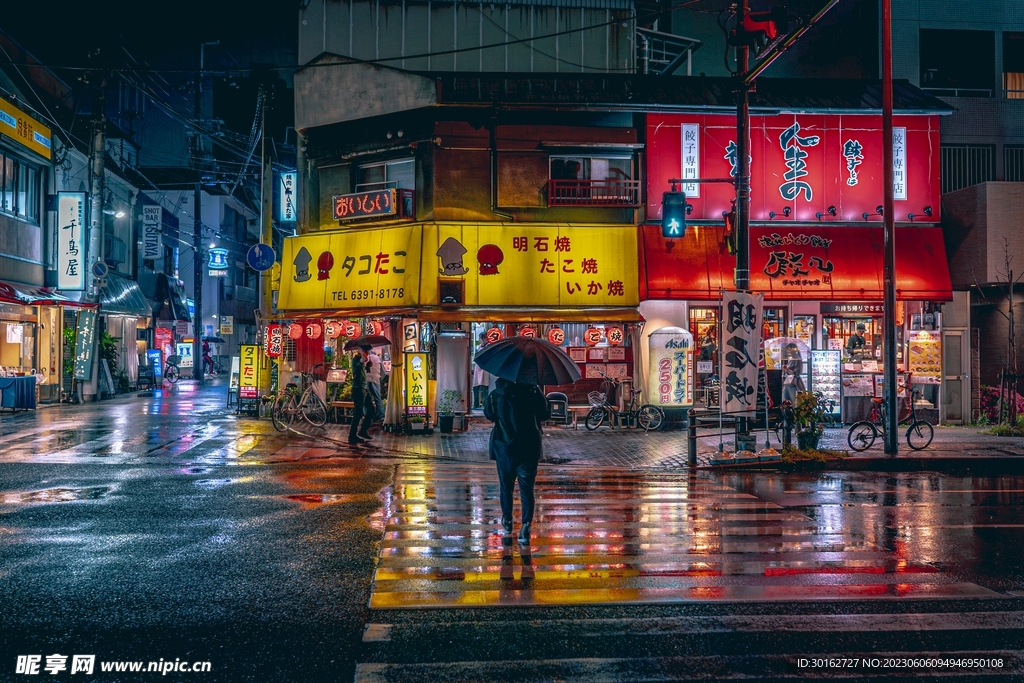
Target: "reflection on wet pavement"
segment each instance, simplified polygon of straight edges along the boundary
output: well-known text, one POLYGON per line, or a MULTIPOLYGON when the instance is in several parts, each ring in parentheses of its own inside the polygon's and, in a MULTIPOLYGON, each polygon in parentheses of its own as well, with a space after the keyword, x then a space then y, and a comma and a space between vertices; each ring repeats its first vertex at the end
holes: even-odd
POLYGON ((521 550, 500 535, 497 482, 492 466, 467 463, 399 464, 394 486, 383 492, 384 507, 376 521, 385 532, 369 606, 376 608, 675 602, 713 600, 796 600, 904 597, 994 597, 998 594, 940 571, 936 553, 913 552, 877 518, 877 508, 839 507, 833 499, 780 500, 783 478, 762 475, 750 481, 777 483, 780 495, 768 497, 743 490, 744 481, 694 475, 602 469, 543 468, 538 480, 538 502, 531 548, 521 550))

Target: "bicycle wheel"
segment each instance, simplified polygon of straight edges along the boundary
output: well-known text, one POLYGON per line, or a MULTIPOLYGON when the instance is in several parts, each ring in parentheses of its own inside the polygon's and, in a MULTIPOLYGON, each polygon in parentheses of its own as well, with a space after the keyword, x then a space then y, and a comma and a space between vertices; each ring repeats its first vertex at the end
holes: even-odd
POLYGON ((933 439, 934 431, 931 424, 922 420, 918 420, 910 425, 906 433, 906 439, 909 446, 914 450, 921 450, 927 447, 933 439))
POLYGON ((646 404, 641 406, 638 412, 637 420, 640 427, 646 431, 658 430, 664 418, 664 413, 659 407, 650 404, 646 404))
POLYGON ((878 434, 878 433, 873 423, 866 421, 860 421, 851 426, 848 436, 848 443, 851 449, 858 452, 866 450, 872 446, 878 434))
POLYGON ((319 427, 324 426, 327 420, 327 407, 317 394, 310 392, 302 405, 302 413, 304 417, 311 425, 319 427))
POLYGON ((271 413, 273 425, 279 431, 283 432, 287 430, 294 420, 294 397, 290 395, 286 396, 279 396, 275 401, 271 413))
POLYGON ((605 409, 601 407, 593 407, 588 413, 585 420, 585 425, 587 429, 592 431, 597 429, 604 421, 606 413, 605 409))
POLYGON ((178 381, 179 376, 179 372, 177 366, 170 365, 165 368, 164 377, 169 383, 174 384, 178 381))

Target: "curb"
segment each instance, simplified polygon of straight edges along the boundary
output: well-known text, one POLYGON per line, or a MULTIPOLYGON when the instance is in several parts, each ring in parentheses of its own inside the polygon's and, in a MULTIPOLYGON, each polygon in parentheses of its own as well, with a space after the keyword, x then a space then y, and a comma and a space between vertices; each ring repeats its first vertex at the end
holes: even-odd
POLYGON ((933 471, 947 473, 981 472, 1003 474, 1024 474, 1024 457, 1016 456, 932 456, 928 457, 912 456, 898 457, 853 457, 816 462, 785 463, 780 468, 785 471, 852 471, 903 472, 933 471))

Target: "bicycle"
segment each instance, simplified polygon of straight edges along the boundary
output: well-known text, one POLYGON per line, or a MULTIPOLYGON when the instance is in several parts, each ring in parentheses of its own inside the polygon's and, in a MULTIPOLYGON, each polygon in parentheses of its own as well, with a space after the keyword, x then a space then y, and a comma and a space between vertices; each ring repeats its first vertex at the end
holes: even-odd
MULTIPOLYGON (((871 447, 878 436, 885 434, 885 409, 884 400, 880 398, 872 398, 873 408, 870 420, 858 422, 851 426, 848 435, 848 443, 851 449, 858 452, 863 451, 871 447)), ((909 396, 909 413, 898 424, 908 424, 905 438, 910 448, 914 450, 922 450, 930 444, 935 433, 931 424, 917 417, 914 399, 922 395, 919 390, 912 390, 909 396)))
POLYGON ((167 357, 163 373, 163 378, 173 385, 177 382, 180 376, 180 372, 179 365, 181 361, 181 357, 175 354, 167 357))
POLYGON ((327 418, 327 406, 312 388, 313 370, 324 365, 318 364, 312 367, 310 373, 302 373, 302 384, 305 388, 301 392, 295 384, 289 383, 275 400, 271 410, 271 416, 273 424, 276 430, 284 432, 293 424, 296 418, 300 415, 313 426, 320 427, 326 424, 327 418))
POLYGON ((607 416, 612 429, 617 425, 631 427, 635 425, 641 427, 647 432, 658 429, 664 420, 664 413, 661 408, 652 404, 637 405, 641 390, 631 389, 631 396, 626 410, 620 411, 614 406, 608 402, 607 398, 612 387, 621 385, 621 382, 602 373, 598 373, 604 378, 603 386, 604 392, 592 392, 589 396, 592 407, 585 418, 585 427, 592 432, 602 425, 607 416))

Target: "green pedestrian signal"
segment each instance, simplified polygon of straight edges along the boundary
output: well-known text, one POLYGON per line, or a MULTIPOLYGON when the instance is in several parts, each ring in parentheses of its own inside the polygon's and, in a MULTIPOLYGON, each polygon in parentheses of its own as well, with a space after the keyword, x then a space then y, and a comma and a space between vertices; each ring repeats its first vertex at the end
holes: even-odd
POLYGON ((686 227, 686 195, 681 192, 664 192, 663 196, 662 211, 662 235, 666 238, 680 238, 685 235, 686 227))

